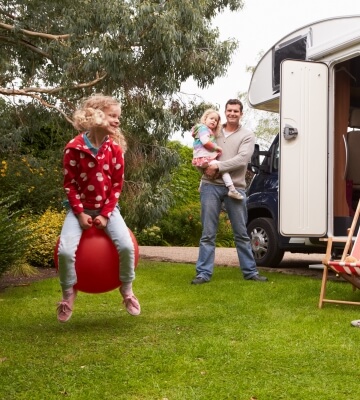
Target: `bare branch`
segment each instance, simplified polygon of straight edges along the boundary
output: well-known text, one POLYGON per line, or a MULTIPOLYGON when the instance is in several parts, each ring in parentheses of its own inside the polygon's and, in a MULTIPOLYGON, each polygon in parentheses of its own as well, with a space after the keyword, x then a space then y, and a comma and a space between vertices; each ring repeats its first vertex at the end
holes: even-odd
POLYGON ((105 72, 101 77, 97 72, 97 78, 92 81, 78 84, 68 88, 66 88, 63 86, 48 89, 46 88, 31 87, 27 87, 20 89, 16 89, 0 88, 0 94, 8 96, 18 95, 31 96, 36 93, 45 94, 55 94, 60 92, 65 89, 76 90, 90 87, 94 86, 99 82, 104 79, 107 75, 105 72))
MULTIPOLYGON (((72 124, 72 120, 59 108, 47 102, 38 95, 37 95, 33 93, 26 93, 21 90, 12 89, 13 95, 18 95, 27 96, 37 100, 43 105, 48 108, 52 108, 56 110, 63 115, 63 116, 68 122, 72 124)), ((3 93, 4 89, 0 89, 0 94, 10 95, 7 92, 3 93)), ((5 91, 7 90, 6 88, 5 91)))
POLYGON ((85 88, 91 87, 95 85, 99 82, 103 80, 108 74, 106 72, 101 76, 99 76, 99 73, 96 73, 96 79, 95 79, 92 81, 86 83, 82 83, 74 86, 72 89, 76 89, 85 88))
MULTIPOLYGON (((49 103, 42 98, 39 94, 55 94, 65 89, 65 87, 59 87, 50 89, 42 88, 31 87, 19 89, 11 88, 13 89, 3 88, 0 87, 0 94, 7 96, 25 96, 30 97, 39 101, 43 105, 48 108, 52 108, 56 110, 61 113, 68 122, 72 123, 72 120, 59 108, 49 103)), ((94 86, 106 77, 108 73, 104 73, 101 77, 97 72, 97 77, 92 81, 75 85, 67 89, 76 90, 89 87, 94 86)), ((64 99, 60 99, 70 108, 74 109, 73 105, 64 99)))
MULTIPOLYGON (((32 36, 39 37, 52 40, 60 40, 69 39, 71 35, 70 34, 60 35, 54 35, 46 33, 40 32, 36 32, 28 30, 23 29, 19 29, 19 33, 20 32, 28 36, 32 36)), ((6 29, 7 30, 12 31, 17 30, 15 26, 3 23, 0 23, 0 28, 6 29)))
POLYGON ((13 45, 21 44, 44 57, 51 59, 50 55, 44 52, 37 47, 28 42, 24 40, 20 40, 16 41, 10 38, 4 36, 0 36, 0 41, 5 41, 13 45))

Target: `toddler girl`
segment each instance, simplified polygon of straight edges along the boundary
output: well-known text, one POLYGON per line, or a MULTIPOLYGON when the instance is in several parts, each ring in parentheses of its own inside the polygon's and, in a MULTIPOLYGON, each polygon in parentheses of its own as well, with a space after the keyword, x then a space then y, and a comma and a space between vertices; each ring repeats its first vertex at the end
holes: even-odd
MULTIPOLYGON (((202 116, 199 123, 194 126, 191 132, 194 139, 193 146, 193 154, 192 165, 204 169, 211 165, 217 163, 216 158, 222 154, 222 148, 216 144, 216 139, 220 132, 221 127, 220 120, 220 114, 216 111, 212 109, 207 109, 202 116)), ((228 196, 242 201, 243 197, 235 188, 233 182, 229 173, 223 173, 222 178, 227 188, 229 189, 228 196)))

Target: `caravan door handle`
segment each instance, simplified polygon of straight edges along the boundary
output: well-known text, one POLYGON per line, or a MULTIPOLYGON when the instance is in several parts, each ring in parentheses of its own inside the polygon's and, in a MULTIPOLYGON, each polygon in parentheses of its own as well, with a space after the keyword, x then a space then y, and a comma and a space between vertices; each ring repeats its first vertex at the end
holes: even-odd
POLYGON ((287 140, 291 140, 296 138, 298 134, 298 132, 297 128, 295 128, 287 124, 286 124, 283 130, 284 139, 287 140))
POLYGON ((346 135, 343 135, 344 144, 345 150, 345 163, 343 179, 345 180, 347 179, 348 169, 348 161, 349 155, 348 144, 346 135))

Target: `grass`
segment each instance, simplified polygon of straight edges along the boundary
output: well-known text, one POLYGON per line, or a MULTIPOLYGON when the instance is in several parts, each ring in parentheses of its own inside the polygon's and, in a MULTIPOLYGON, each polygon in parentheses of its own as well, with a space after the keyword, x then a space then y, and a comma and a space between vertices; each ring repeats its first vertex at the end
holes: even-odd
MULTIPOLYGON (((212 283, 196 286, 189 284, 194 274, 193 265, 149 262, 139 263, 134 289, 142 305, 142 314, 138 317, 130 317, 121 305, 118 291, 97 295, 79 294, 72 319, 66 324, 58 324, 55 314, 55 306, 61 295, 57 278, 35 283, 28 287, 11 288, 0 294, 0 398, 5 400, 20 399, 109 399, 144 400, 221 400, 225 399, 248 400, 288 399, 295 400, 358 400, 360 372, 359 349, 360 329, 350 327, 350 320, 360 318, 360 310, 357 306, 325 304, 322 310, 317 307, 321 282, 317 279, 268 272, 269 283, 243 281, 238 268, 216 267, 212 283)), ((358 298, 359 292, 352 292, 349 284, 330 281, 328 295, 358 298)))

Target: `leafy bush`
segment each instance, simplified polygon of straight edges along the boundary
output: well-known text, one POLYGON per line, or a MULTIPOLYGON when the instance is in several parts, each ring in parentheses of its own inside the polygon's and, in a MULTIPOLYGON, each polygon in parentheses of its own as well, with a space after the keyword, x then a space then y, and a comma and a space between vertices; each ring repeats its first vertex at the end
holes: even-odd
POLYGON ((152 246, 159 246, 166 245, 166 243, 163 239, 161 229, 157 226, 151 226, 153 227, 143 229, 142 231, 138 233, 135 230, 134 234, 136 237, 137 241, 139 245, 152 246))
POLYGON ((170 208, 176 208, 179 206, 186 205, 190 203, 195 203, 200 201, 198 189, 200 181, 201 175, 197 169, 191 164, 193 153, 192 148, 183 145, 176 141, 169 142, 168 147, 174 149, 180 155, 180 163, 177 169, 173 170, 171 175, 172 175, 171 181, 169 185, 170 189, 174 194, 174 205, 170 208))
POLYGON ((217 233, 216 244, 219 247, 235 247, 235 244, 234 237, 230 221, 226 212, 222 211, 220 215, 219 224, 217 233))
MULTIPOLYGON (((200 202, 186 205, 173 209, 159 222, 157 230, 158 243, 153 243, 148 236, 144 235, 143 230, 139 236, 141 239, 141 245, 158 245, 181 246, 198 246, 202 231, 202 227, 200 213, 201 215, 200 209, 201 207, 200 202)), ((220 215, 218 230, 217 234, 216 245, 220 247, 233 247, 235 246, 231 225, 227 213, 222 211, 220 215)))
POLYGON ((25 208, 37 213, 45 212, 48 207, 61 209, 61 202, 64 196, 61 180, 62 178, 61 165, 56 161, 49 159, 43 160, 28 156, 13 157, 8 159, 2 159, 0 165, 0 183, 3 195, 6 196, 16 195, 18 199, 13 208, 25 208))
POLYGON ((29 243, 29 237, 30 229, 27 225, 27 221, 23 216, 24 210, 11 213, 9 209, 16 201, 12 198, 7 198, 0 201, 0 276, 6 271, 10 269, 12 266, 21 264, 24 261, 29 243))
POLYGON ((35 219, 29 224, 32 232, 30 237, 31 241, 27 254, 27 260, 31 265, 39 267, 50 267, 54 266, 53 258, 54 254, 54 250, 65 216, 65 212, 58 212, 50 208, 38 218, 35 219))
POLYGON ((200 217, 200 203, 191 203, 193 204, 184 205, 170 210, 169 212, 158 224, 161 230, 164 241, 170 245, 175 246, 197 246, 201 235, 202 227, 200 217))

